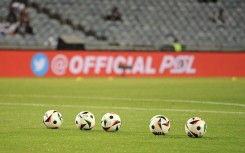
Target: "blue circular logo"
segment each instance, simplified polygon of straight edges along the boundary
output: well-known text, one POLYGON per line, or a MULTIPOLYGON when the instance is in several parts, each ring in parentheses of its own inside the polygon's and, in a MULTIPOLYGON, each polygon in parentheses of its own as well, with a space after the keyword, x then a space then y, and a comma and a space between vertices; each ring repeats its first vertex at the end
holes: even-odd
POLYGON ((36 76, 42 76, 46 74, 48 70, 49 66, 49 61, 46 55, 42 53, 37 53, 39 54, 35 54, 32 59, 31 64, 31 68, 33 72, 36 76))

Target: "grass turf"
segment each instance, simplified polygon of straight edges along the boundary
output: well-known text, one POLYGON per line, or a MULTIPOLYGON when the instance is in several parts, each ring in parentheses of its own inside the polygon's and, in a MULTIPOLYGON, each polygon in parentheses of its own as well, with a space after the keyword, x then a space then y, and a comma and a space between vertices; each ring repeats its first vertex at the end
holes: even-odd
POLYGON ((145 152, 179 152, 183 153, 198 152, 244 152, 245 136, 245 111, 244 107, 245 103, 245 78, 234 79, 226 78, 118 78, 110 78, 46 79, 38 78, 32 79, 28 78, 14 79, 2 78, 0 81, 0 114, 1 118, 0 131, 0 152, 88 152, 92 153, 105 152, 145 152), (208 128, 206 135, 202 138, 189 138, 184 131, 184 125, 188 118, 198 116, 203 118, 207 122, 208 128), (148 126, 150 118, 158 114, 164 114, 171 120, 171 130, 166 136, 156 136, 150 133, 148 126), (100 119, 106 112, 115 112, 120 115, 122 122, 122 128, 117 132, 107 132, 103 131, 100 125, 100 119), (76 116, 79 112, 85 110, 90 110, 96 117, 96 126, 90 131, 83 131, 76 129, 74 121, 76 116), (42 117, 46 111, 51 109, 56 109, 60 111, 64 117, 64 121, 60 129, 46 129, 42 122, 42 117))

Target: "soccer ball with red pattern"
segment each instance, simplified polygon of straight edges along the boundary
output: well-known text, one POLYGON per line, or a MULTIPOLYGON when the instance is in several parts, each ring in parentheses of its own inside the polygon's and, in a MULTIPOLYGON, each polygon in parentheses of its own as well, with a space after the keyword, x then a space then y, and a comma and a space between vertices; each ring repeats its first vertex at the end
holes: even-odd
POLYGON ((152 133, 155 135, 165 135, 169 132, 170 128, 170 122, 168 118, 166 116, 162 115, 157 115, 151 118, 149 128, 151 132, 152 133))
POLYGON ((62 124, 63 122, 63 118, 61 114, 61 113, 56 110, 50 110, 48 111, 47 111, 43 117, 43 122, 47 128, 55 129, 59 128, 62 124))
POLYGON ((102 127, 105 131, 110 132, 118 131, 120 129, 121 125, 121 121, 120 116, 112 112, 111 113, 107 113, 102 117, 101 122, 102 127))
POLYGON ((205 121, 198 117, 192 117, 194 118, 190 118, 186 123, 185 126, 185 130, 186 134, 190 137, 197 138, 204 137, 202 136, 206 133, 207 129, 207 125, 205 121))

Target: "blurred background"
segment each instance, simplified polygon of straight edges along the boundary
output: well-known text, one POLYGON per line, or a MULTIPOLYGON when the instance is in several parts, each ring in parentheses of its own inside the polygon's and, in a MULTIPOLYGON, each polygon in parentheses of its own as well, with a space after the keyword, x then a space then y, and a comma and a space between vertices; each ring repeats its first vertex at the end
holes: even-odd
POLYGON ((103 50, 135 50, 168 51, 172 50, 179 51, 241 51, 245 49, 245 0, 120 0, 24 0, 0 0, 0 49, 68 49, 103 50))

